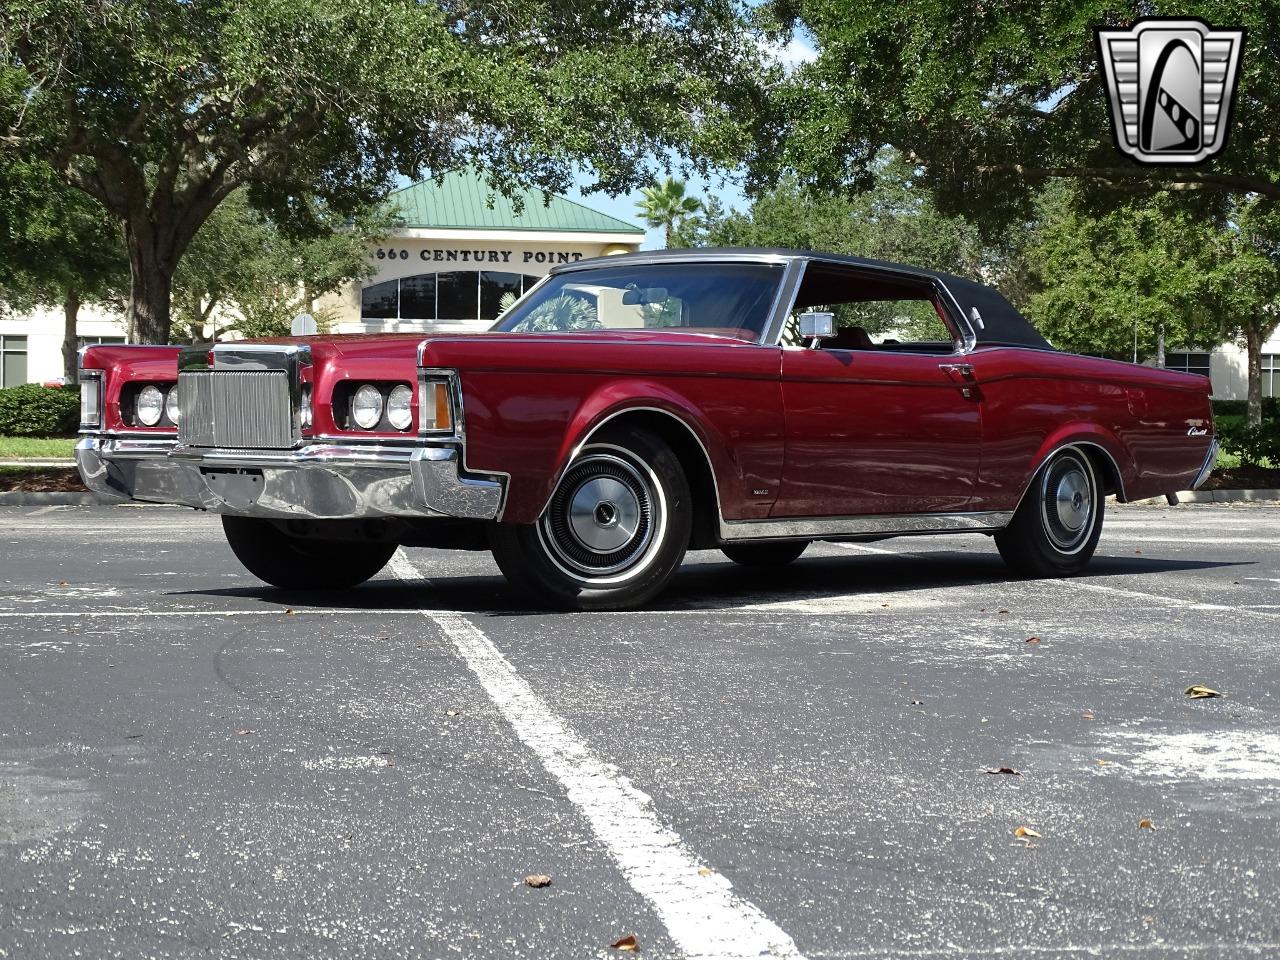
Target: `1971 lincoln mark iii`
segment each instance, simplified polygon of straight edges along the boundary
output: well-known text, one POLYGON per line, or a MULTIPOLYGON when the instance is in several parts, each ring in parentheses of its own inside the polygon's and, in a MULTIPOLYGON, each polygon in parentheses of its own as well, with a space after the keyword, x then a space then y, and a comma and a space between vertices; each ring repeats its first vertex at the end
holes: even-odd
POLYGON ((797 559, 811 541, 965 532, 991 535, 1015 575, 1054 577, 1080 572, 1096 549, 1107 495, 1134 501, 1200 485, 1214 464, 1216 445, 1205 377, 1056 352, 1002 296, 984 285, 939 273, 850 257, 791 251, 713 249, 627 255, 563 265, 525 294, 485 333, 305 337, 187 347, 91 346, 82 353, 82 426, 76 457, 85 483, 99 494, 218 512, 233 552, 254 575, 281 588, 352 588, 379 573, 398 545, 491 550, 506 578, 539 601, 569 608, 618 608, 642 604, 665 588, 689 548, 718 548, 739 564, 781 565, 797 559))

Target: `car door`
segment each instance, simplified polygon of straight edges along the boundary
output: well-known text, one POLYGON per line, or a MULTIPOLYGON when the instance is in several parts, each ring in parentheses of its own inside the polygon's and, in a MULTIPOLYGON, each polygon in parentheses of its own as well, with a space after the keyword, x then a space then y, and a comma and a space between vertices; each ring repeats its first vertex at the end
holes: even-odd
MULTIPOLYGON (((884 336, 874 344, 862 329, 846 327, 840 337, 815 349, 796 345, 783 349, 781 373, 786 441, 781 489, 771 517, 804 517, 965 512, 974 508, 982 446, 981 394, 971 365, 952 342, 910 342, 884 336)), ((857 275, 850 277, 846 297, 882 297, 881 301, 857 301, 864 307, 899 303, 892 298, 926 300, 941 320, 949 317, 935 301, 932 285, 884 285, 857 275)), ((812 293, 796 301, 800 310, 816 302, 836 303, 838 294, 830 280, 815 283, 812 293)))

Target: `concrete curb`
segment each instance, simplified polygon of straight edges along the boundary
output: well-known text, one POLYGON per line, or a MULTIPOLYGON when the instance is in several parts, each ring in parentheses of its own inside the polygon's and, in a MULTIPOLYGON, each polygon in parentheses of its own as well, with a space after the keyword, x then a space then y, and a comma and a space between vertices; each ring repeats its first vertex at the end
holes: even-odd
MULTIPOLYGON (((1224 489, 1216 490, 1181 491, 1176 496, 1181 503, 1224 503, 1247 502, 1265 502, 1280 501, 1280 489, 1224 489)), ((1133 502, 1141 504, 1167 505, 1166 498, 1162 496, 1133 502)))
POLYGON ((75 459, 49 458, 19 458, 17 459, 6 459, 0 460, 0 467, 28 467, 34 469, 52 469, 73 468, 77 465, 75 459))

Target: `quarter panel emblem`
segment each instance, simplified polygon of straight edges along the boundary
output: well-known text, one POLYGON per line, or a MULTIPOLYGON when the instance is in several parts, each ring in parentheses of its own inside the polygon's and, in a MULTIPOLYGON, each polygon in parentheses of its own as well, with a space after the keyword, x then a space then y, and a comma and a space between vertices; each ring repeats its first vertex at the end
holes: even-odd
POLYGON ((1162 165, 1189 165, 1204 162, 1222 151, 1226 143, 1245 33, 1244 29, 1215 29, 1199 19, 1143 18, 1127 30, 1096 30, 1096 38, 1109 98, 1116 147, 1140 163, 1162 165))

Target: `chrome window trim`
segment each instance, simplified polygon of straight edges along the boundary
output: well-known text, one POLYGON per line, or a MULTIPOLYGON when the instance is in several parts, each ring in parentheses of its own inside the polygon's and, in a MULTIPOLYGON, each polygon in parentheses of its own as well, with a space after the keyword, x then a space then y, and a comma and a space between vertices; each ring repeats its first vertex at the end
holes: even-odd
POLYGON ((769 317, 758 343, 765 346, 778 347, 788 319, 792 312, 809 262, 807 258, 792 258, 786 267, 769 317))
MULTIPOLYGON (((775 318, 778 326, 770 331, 770 337, 761 341, 767 345, 782 346, 781 338, 785 330, 785 322, 794 307, 802 280, 809 263, 816 263, 846 269, 856 273, 890 275, 908 278, 929 283, 952 318, 953 347, 951 351, 940 353, 917 353, 913 350, 900 353, 924 356, 958 356, 972 352, 977 346, 976 334, 954 295, 944 281, 933 275, 912 270, 889 267, 850 264, 818 257, 804 257, 798 256, 792 259, 801 262, 803 266, 797 277, 787 309, 775 318)), ((860 352, 849 350, 845 352, 860 352)))

